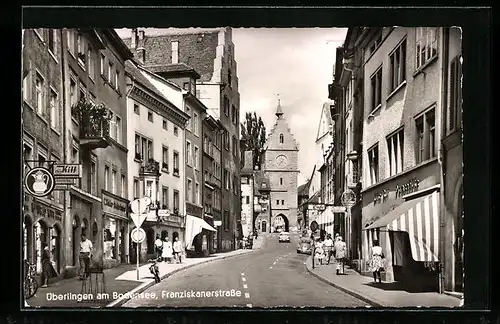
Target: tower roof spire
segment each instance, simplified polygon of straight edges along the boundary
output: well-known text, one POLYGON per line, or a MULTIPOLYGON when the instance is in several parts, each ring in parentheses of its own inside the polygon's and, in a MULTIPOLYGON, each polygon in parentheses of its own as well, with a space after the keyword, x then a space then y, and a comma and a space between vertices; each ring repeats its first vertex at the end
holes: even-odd
POLYGON ((279 94, 277 94, 278 103, 276 111, 276 113, 275 113, 278 118, 280 118, 283 114, 282 108, 281 107, 279 94))

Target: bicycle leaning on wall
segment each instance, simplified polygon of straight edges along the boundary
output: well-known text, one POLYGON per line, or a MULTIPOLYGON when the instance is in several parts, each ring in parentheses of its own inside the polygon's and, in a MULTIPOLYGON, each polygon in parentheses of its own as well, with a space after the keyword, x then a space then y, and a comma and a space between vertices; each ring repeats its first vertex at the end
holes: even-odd
POLYGON ((24 260, 24 279, 23 286, 25 299, 29 299, 34 296, 38 289, 39 285, 36 278, 36 266, 28 261, 29 260, 24 260))

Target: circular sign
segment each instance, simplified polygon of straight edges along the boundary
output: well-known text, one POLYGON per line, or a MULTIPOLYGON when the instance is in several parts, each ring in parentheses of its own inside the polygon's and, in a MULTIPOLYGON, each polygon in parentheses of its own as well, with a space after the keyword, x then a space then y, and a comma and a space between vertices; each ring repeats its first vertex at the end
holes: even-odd
POLYGON ((53 191, 55 184, 54 177, 51 172, 47 169, 42 167, 35 167, 26 174, 24 183, 26 189, 30 194, 34 196, 41 197, 49 195, 53 191))
POLYGON ((341 197, 341 201, 343 205, 349 207, 349 206, 353 206, 356 202, 356 196, 354 192, 350 189, 346 189, 348 190, 344 191, 341 197))
POLYGON ((316 221, 312 221, 314 222, 311 222, 310 227, 311 231, 316 232, 318 230, 319 226, 317 222, 316 221))
POLYGON ((146 235, 145 231, 141 228, 134 228, 131 233, 131 237, 134 243, 142 243, 144 240, 146 236, 146 235))

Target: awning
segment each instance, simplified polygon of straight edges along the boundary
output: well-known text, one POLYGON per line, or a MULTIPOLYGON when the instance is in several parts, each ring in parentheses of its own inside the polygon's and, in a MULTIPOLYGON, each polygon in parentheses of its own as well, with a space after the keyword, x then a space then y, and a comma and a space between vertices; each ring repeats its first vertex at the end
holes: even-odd
POLYGON ((203 228, 210 231, 217 232, 217 230, 215 229, 204 220, 201 218, 189 215, 187 215, 186 218, 185 232, 185 236, 186 248, 190 249, 192 246, 193 240, 195 236, 202 232, 203 228))
POLYGON ((384 227, 390 231, 403 231, 409 234, 412 256, 415 261, 426 262, 438 261, 439 249, 439 196, 437 190, 431 194, 405 202, 369 226, 363 229, 367 230, 384 227))

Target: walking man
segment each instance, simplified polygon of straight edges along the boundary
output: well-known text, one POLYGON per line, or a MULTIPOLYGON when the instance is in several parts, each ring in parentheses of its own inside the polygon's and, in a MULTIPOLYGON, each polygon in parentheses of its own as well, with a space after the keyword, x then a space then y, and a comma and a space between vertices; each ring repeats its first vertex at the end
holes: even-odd
POLYGON ((327 265, 330 263, 330 260, 333 253, 333 250, 334 242, 333 242, 331 234, 329 234, 328 233, 327 238, 324 242, 324 247, 327 265))
POLYGON ((339 235, 336 240, 334 245, 334 249, 335 257, 337 264, 336 269, 336 273, 337 275, 342 274, 344 274, 344 261, 346 254, 346 244, 343 240, 341 236, 339 235))
POLYGON ((80 248, 79 259, 79 263, 80 269, 79 278, 82 280, 88 277, 88 269, 90 265, 90 258, 92 254, 92 252, 93 246, 91 241, 87 238, 86 234, 83 233, 81 237, 80 248))

